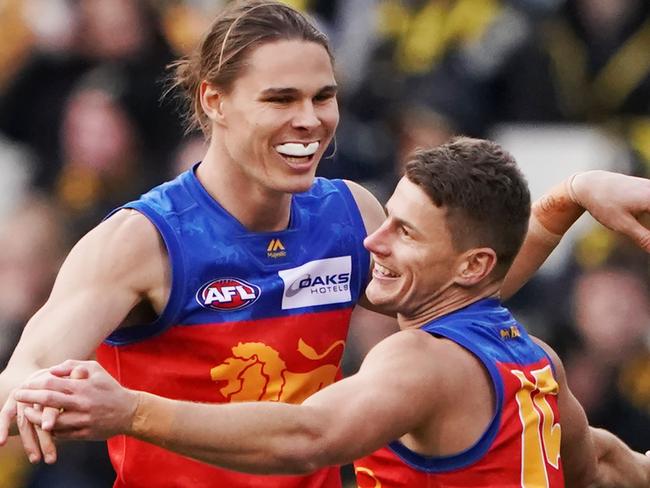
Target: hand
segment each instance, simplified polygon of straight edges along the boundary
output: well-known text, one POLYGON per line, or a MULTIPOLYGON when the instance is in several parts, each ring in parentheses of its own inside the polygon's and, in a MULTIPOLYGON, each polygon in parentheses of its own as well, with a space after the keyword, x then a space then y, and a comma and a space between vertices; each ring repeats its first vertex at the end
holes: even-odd
POLYGON ((17 403, 14 399, 13 396, 16 390, 13 390, 10 394, 5 403, 0 411, 0 446, 4 446, 6 443, 10 435, 14 435, 18 433, 13 428, 17 415, 17 403))
MULTIPOLYGON (((69 360, 50 369, 46 375, 41 375, 28 381, 13 394, 17 401, 29 404, 37 404, 62 410, 52 430, 57 438, 68 439, 102 440, 127 431, 130 427, 138 399, 137 393, 124 388, 115 380, 95 361, 79 361, 69 360)), ((26 407, 24 414, 29 421, 38 423, 41 415, 35 408, 26 407)))
MULTIPOLYGON (((57 456, 57 452, 55 443, 52 434, 43 430, 36 422, 31 423, 25 414, 25 410, 30 407, 23 403, 17 402, 17 424, 23 447, 28 458, 31 463, 35 464, 39 462, 43 459, 47 464, 52 464, 56 462, 57 456)), ((34 405, 31 407, 39 416, 42 424, 44 415, 55 419, 59 411, 49 408, 44 409, 39 405, 34 405)))
MULTIPOLYGON (((40 404, 33 404, 30 406, 21 402, 17 402, 17 422, 24 449, 31 463, 36 464, 43 458, 47 464, 54 464, 57 459, 57 451, 53 435, 50 431, 55 425, 61 410, 51 407, 47 407, 43 408, 40 404), (25 416, 28 411, 33 413, 31 414, 32 422, 25 416), (40 412, 41 414, 40 418, 37 417, 40 412)), ((49 374, 49 370, 40 370, 33 374, 27 381, 31 381, 49 374)), ((83 371, 72 370, 69 378, 78 379, 83 379, 87 378, 83 371)))
POLYGON ((650 230, 643 226, 638 220, 641 215, 650 211, 650 179, 634 177, 603 171, 589 171, 575 176, 571 182, 572 198, 602 224, 611 229, 632 238, 636 244, 647 252, 650 252, 650 230))
MULTIPOLYGON (((10 431, 15 419, 18 429, 26 453, 31 463, 36 463, 43 459, 49 464, 56 462, 56 447, 53 438, 51 434, 42 430, 36 424, 32 424, 25 416, 25 405, 17 402, 13 397, 14 390, 5 403, 0 413, 0 446, 5 444, 11 432, 10 431)), ((39 407, 38 412, 46 425, 55 422, 58 411, 54 409, 49 409, 41 410, 39 407)), ((40 370, 33 374, 30 379, 42 374, 44 370, 40 370)), ((39 419, 39 426, 42 420, 39 419)))

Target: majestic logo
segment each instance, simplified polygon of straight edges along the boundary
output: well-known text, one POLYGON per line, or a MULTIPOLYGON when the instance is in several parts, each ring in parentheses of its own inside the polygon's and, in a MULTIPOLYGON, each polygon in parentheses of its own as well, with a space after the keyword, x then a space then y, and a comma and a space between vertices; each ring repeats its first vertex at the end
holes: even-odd
POLYGON ((239 310, 249 306, 257 300, 261 294, 261 290, 258 286, 236 278, 223 278, 210 281, 202 286, 197 293, 196 298, 199 304, 206 308, 223 311, 230 311, 239 310))
POLYGON ((290 309, 318 305, 344 303, 351 300, 350 286, 351 282, 351 256, 340 257, 311 261, 299 267, 277 272, 284 283, 284 291, 282 301, 282 309, 290 309))
POLYGON ((262 342, 240 343, 232 348, 232 356, 210 370, 211 379, 216 382, 227 382, 220 389, 221 394, 230 402, 253 401, 275 401, 289 403, 300 403, 313 394, 334 382, 338 371, 338 365, 345 343, 341 340, 334 342, 324 352, 320 353, 299 338, 297 349, 301 356, 308 360, 316 363, 305 371, 298 372, 290 371, 278 351, 262 342), (332 362, 322 363, 328 356, 332 362), (336 351, 336 356, 331 354, 336 351))
POLYGON ((278 237, 275 239, 271 239, 267 247, 267 257, 272 258, 276 258, 285 257, 287 253, 283 244, 278 237))

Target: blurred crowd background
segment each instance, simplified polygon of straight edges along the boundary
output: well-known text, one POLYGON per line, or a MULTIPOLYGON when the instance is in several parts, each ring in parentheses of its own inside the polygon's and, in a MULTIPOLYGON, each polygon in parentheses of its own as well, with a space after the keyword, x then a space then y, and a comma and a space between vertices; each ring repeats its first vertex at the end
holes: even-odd
MULTIPOLYGON (((650 3, 646 0, 295 0, 286 2, 310 13, 330 39, 336 53, 341 115, 335 156, 321 162, 320 175, 353 179, 367 186, 384 202, 390 193, 411 150, 440 143, 456 133, 498 140, 517 157, 529 179, 534 196, 576 171, 601 168, 647 177, 650 170, 650 3)), ((72 244, 113 208, 200 161, 205 147, 201 134, 184 134, 172 95, 161 102, 168 62, 189 52, 199 41, 225 0, 0 0, 0 327, 0 369, 4 367, 26 321, 46 299, 58 267, 72 244)), ((525 326, 557 348, 565 362, 570 383, 593 424, 608 428, 638 450, 650 449, 650 309, 648 256, 626 241, 583 218, 542 271, 509 303, 525 326)), ((0 488, 78 488, 111 486, 113 475, 102 444, 63 444, 59 465, 29 467, 17 444, 0 450, 0 488)))

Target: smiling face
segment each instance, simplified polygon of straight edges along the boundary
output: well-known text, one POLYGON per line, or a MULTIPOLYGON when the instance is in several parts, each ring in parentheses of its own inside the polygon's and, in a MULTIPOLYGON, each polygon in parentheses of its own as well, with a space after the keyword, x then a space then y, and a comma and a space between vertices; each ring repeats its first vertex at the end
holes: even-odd
POLYGON ((365 239, 364 245, 373 254, 374 264, 372 279, 366 290, 366 295, 370 301, 386 310, 408 316, 414 316, 430 306, 433 301, 440 298, 451 285, 456 275, 456 269, 461 253, 455 250, 445 216, 446 210, 433 204, 431 200, 421 188, 404 177, 399 182, 394 193, 386 205, 387 218, 379 229, 365 239))
POLYGON ((235 82, 230 92, 220 94, 218 98, 219 115, 213 119, 213 138, 217 144, 222 144, 233 176, 275 192, 293 193, 305 191, 312 185, 318 163, 332 138, 339 118, 336 96, 336 85, 329 55, 323 46, 313 42, 298 40, 283 40, 262 44, 249 54, 245 70, 235 82))

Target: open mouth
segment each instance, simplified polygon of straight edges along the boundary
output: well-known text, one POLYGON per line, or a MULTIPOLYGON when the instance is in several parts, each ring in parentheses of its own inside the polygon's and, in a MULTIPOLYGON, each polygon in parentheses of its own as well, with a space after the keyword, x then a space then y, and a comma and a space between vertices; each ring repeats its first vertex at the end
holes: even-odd
POLYGON ((386 267, 379 264, 375 262, 373 269, 373 277, 382 278, 398 278, 400 275, 386 267))
POLYGON ((306 169, 311 167, 314 157, 320 145, 320 141, 315 141, 309 143, 291 142, 280 144, 275 146, 275 150, 281 155, 290 166, 296 169, 306 169))

